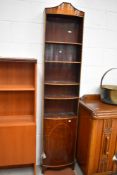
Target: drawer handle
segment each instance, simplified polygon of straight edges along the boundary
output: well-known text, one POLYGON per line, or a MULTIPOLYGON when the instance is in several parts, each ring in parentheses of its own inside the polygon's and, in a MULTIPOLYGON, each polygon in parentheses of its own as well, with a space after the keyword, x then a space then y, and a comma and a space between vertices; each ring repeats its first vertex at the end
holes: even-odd
POLYGON ((105 141, 105 148, 104 152, 107 156, 109 153, 109 136, 106 136, 105 141))

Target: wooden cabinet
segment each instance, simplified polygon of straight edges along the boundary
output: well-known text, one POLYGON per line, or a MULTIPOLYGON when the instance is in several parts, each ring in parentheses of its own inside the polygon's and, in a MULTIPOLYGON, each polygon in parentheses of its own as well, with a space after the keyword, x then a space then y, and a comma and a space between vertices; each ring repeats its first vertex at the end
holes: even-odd
POLYGON ((82 98, 79 103, 79 124, 78 131, 77 152, 77 161, 84 173, 84 175, 106 175, 111 174, 116 172, 117 174, 117 167, 116 163, 117 161, 113 161, 113 157, 117 152, 117 107, 113 105, 109 105, 102 102, 101 103, 100 96, 98 95, 87 95, 82 98))
POLYGON ((61 168, 67 166, 74 166, 74 160, 76 137, 77 120, 78 108, 79 90, 80 84, 80 77, 82 54, 82 47, 83 25, 84 13, 76 9, 69 3, 63 3, 58 6, 51 8, 46 8, 45 11, 46 19, 45 42, 45 58, 44 81, 44 110, 43 117, 44 115, 43 140, 43 169, 50 168, 61 168))
MULTIPOLYGON (((32 59, 10 59, 2 58, 4 59, 0 59, 0 168, 2 167, 26 165, 34 165, 34 169, 36 166, 36 106, 35 108, 36 102, 36 60, 32 59)), ((36 175, 36 168, 34 171, 36 175)))

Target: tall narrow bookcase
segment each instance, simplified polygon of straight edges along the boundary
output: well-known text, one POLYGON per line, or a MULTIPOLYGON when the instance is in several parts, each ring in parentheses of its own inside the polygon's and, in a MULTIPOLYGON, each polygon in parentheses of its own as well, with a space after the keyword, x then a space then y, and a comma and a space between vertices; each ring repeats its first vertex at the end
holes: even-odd
POLYGON ((4 58, 0 58, 0 168, 12 166, 30 165, 34 166, 34 175, 36 175, 36 59, 18 59, 4 58))
POLYGON ((75 8, 69 3, 63 3, 58 6, 51 8, 45 8, 46 21, 45 42, 45 58, 44 81, 44 110, 43 117, 44 115, 43 134, 43 161, 42 165, 43 171, 48 168, 62 168, 68 166, 74 167, 75 150, 76 140, 77 121, 78 115, 78 104, 79 96, 80 80, 82 49, 83 26, 84 12, 80 11, 75 8))

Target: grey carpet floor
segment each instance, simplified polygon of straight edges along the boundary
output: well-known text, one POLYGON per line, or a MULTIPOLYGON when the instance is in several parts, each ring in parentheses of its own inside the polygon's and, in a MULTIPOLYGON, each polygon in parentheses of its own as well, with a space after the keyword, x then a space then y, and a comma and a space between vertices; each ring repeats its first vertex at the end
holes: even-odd
MULTIPOLYGON (((20 168, 6 169, 0 169, 0 175, 33 175, 33 168, 29 168, 31 167, 27 168, 20 168)), ((83 175, 80 170, 78 166, 76 166, 75 169, 75 174, 78 175, 83 175)), ((39 166, 37 166, 37 175, 42 175, 41 170, 39 166)))

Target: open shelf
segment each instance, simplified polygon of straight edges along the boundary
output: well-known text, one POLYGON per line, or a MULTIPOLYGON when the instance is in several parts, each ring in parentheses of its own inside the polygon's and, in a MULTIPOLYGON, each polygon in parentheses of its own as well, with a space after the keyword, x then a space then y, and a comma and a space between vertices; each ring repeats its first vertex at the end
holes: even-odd
POLYGON ((18 86, 22 89, 22 86, 25 90, 25 87, 30 89, 30 88, 34 87, 35 77, 34 68, 35 70, 35 63, 29 62, 19 62, 15 61, 17 62, 10 61, 12 62, 8 61, 9 62, 2 61, 0 64, 0 86, 6 87, 4 88, 7 89, 10 87, 13 87, 14 90, 15 86, 17 90, 18 86))
POLYGON ((78 64, 61 64, 63 65, 57 64, 52 63, 48 64, 46 62, 45 67, 45 81, 53 81, 68 82, 78 82, 79 84, 80 76, 80 65, 78 64))
POLYGON ((16 86, 10 85, 12 86, 6 85, 7 86, 3 85, 5 86, 0 86, 0 91, 33 91, 36 89, 32 86, 16 86))
POLYGON ((34 113, 34 92, 32 91, 0 91, 0 116, 14 116, 14 115, 18 116, 20 115, 24 116, 28 114, 28 116, 33 115, 34 113))
POLYGON ((60 45, 54 44, 46 44, 45 47, 45 61, 54 61, 63 62, 61 61, 66 62, 81 62, 81 52, 82 48, 81 46, 73 45, 68 45, 58 44, 60 45))
POLYGON ((57 41, 45 41, 45 43, 50 44, 59 44, 72 45, 82 45, 82 43, 69 42, 65 42, 57 41))
POLYGON ((45 63, 54 63, 67 64, 80 64, 82 62, 72 61, 45 61, 45 63))
POLYGON ((44 90, 45 95, 45 99, 64 99, 62 100, 67 99, 78 99, 79 97, 78 98, 79 94, 79 86, 68 86, 70 85, 66 86, 62 85, 60 86, 57 85, 53 86, 45 85, 44 90))
POLYGON ((68 99, 60 100, 62 99, 57 100, 55 99, 51 100, 49 99, 45 99, 44 107, 45 109, 45 113, 73 113, 77 114, 77 110, 78 100, 76 99, 68 99))
POLYGON ((83 22, 83 18, 80 18, 73 16, 57 15, 48 14, 47 16, 46 29, 46 38, 45 36, 46 41, 60 42, 71 43, 82 43, 82 34, 83 22))
POLYGON ((56 85, 61 86, 65 85, 63 86, 71 86, 69 85, 73 86, 71 85, 75 86, 73 85, 79 85, 79 83, 78 82, 66 81, 45 81, 45 83, 43 84, 47 85, 51 85, 55 86, 56 85))
POLYGON ((67 96, 63 95, 60 96, 56 95, 47 95, 46 94, 45 99, 57 100, 61 100, 64 99, 62 100, 67 99, 78 99, 79 97, 71 95, 68 96, 67 94, 67 96))
POLYGON ((72 112, 68 112, 64 113, 65 112, 61 113, 63 112, 59 113, 46 113, 43 115, 47 118, 71 118, 76 116, 77 118, 77 115, 76 114, 72 112))

